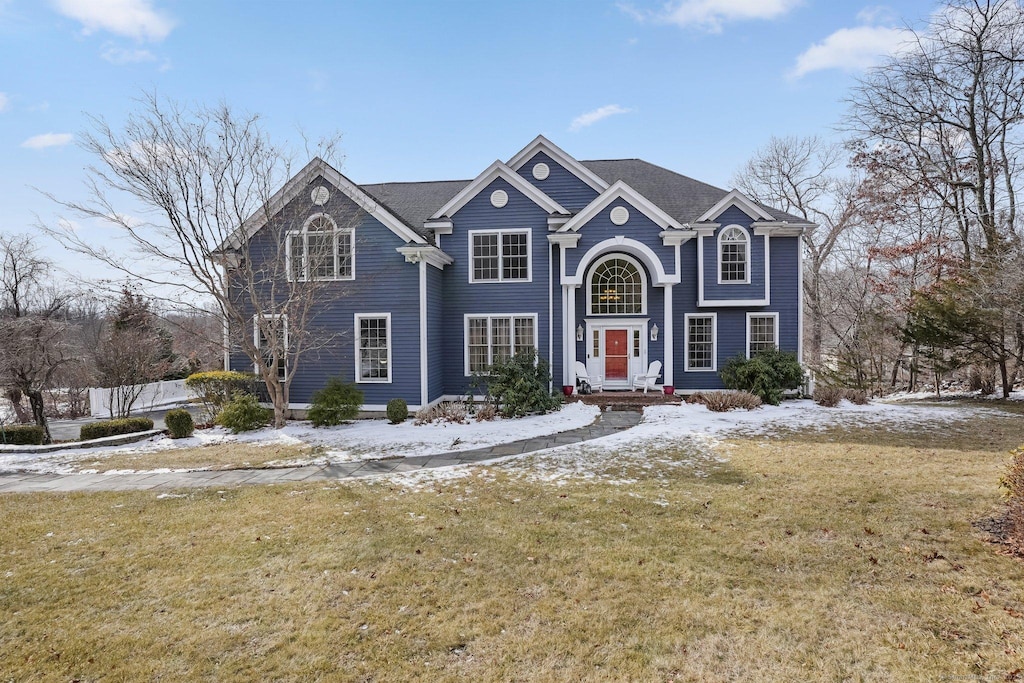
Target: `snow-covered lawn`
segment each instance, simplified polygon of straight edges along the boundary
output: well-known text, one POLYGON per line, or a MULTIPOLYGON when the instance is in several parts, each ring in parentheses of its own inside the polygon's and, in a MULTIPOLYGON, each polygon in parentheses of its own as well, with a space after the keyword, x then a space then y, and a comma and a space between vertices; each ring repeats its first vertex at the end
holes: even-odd
MULTIPOLYGON (((115 456, 165 452, 177 449, 192 449, 221 444, 244 444, 256 447, 314 447, 317 453, 307 458, 265 462, 273 467, 340 463, 363 459, 375 459, 436 454, 474 449, 576 429, 591 424, 598 415, 598 408, 573 402, 552 413, 518 419, 477 422, 471 419, 462 424, 439 422, 417 426, 411 420, 399 425, 391 425, 385 420, 362 420, 332 428, 313 428, 309 422, 295 422, 280 430, 266 429, 235 435, 222 428, 198 430, 192 438, 174 440, 161 436, 130 446, 84 449, 71 449, 45 454, 0 454, 0 471, 19 471, 63 473, 86 472, 80 465, 115 456)), ((108 469, 105 473, 117 473, 108 469)))

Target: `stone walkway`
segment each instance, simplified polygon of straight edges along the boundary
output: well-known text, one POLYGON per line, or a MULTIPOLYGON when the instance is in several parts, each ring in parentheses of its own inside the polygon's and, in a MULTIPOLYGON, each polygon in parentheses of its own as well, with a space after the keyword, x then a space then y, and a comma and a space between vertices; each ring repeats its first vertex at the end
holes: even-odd
POLYGON ((472 450, 412 457, 356 461, 334 465, 314 465, 290 468, 123 474, 76 474, 68 475, 21 473, 0 473, 0 493, 19 493, 40 492, 63 493, 82 491, 166 490, 199 487, 227 487, 249 485, 340 480, 458 465, 481 463, 503 457, 529 453, 559 446, 578 443, 606 436, 636 426, 642 417, 639 411, 613 411, 604 411, 591 425, 569 431, 472 450))

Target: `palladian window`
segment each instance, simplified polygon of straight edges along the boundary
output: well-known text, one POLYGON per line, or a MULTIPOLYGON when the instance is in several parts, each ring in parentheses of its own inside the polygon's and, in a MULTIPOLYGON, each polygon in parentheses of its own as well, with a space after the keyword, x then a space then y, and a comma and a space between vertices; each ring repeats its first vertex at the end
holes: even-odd
POLYGON ((607 315, 642 314, 644 310, 644 276, 635 263, 624 258, 610 258, 598 264, 593 271, 590 286, 590 315, 607 315))
POLYGON ((354 252, 353 230, 349 228, 339 228, 329 215, 317 214, 308 220, 301 231, 290 232, 288 238, 289 279, 294 280, 347 280, 353 278, 354 252))

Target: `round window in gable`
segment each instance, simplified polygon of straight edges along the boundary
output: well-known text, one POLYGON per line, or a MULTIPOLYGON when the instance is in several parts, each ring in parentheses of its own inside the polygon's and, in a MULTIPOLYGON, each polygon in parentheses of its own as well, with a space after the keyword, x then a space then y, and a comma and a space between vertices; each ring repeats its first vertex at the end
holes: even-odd
POLYGON ((508 194, 503 190, 495 190, 490 197, 491 204, 496 208, 503 208, 508 202, 508 194))
POLYGON ((610 213, 610 219, 613 224, 620 226, 625 224, 629 218, 629 212, 627 208, 622 206, 617 206, 610 213))
POLYGON ((330 192, 325 186, 318 186, 312 190, 311 199, 315 205, 322 206, 327 203, 330 197, 330 192))
POLYGON ((542 181, 549 177, 550 169, 546 163, 541 162, 534 165, 532 172, 534 178, 539 181, 542 181))

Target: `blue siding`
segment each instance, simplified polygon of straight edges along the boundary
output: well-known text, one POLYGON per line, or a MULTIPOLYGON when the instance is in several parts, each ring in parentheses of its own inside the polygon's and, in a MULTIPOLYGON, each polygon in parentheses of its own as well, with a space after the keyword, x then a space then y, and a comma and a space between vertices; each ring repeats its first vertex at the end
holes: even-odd
POLYGON ((453 233, 440 239, 440 247, 455 260, 444 272, 444 326, 446 343, 443 349, 444 360, 445 394, 460 395, 466 392, 470 380, 465 375, 465 314, 537 313, 538 352, 547 359, 549 334, 547 277, 549 270, 549 246, 547 240, 547 213, 503 179, 497 178, 471 200, 453 216, 453 233), (479 229, 520 229, 531 228, 532 244, 532 282, 470 283, 471 258, 468 231, 479 229), (499 188, 508 192, 509 202, 501 209, 491 206, 490 194, 499 188))
POLYGON ((444 362, 445 354, 442 350, 447 349, 449 345, 459 343, 457 338, 453 340, 445 334, 443 288, 444 272, 428 265, 427 272, 428 342, 428 400, 433 401, 441 397, 444 393, 444 362))
POLYGON ((521 176, 568 210, 575 212, 587 206, 599 193, 563 166, 542 152, 537 152, 518 172, 521 176), (538 163, 546 163, 550 170, 549 176, 543 180, 537 180, 533 175, 533 168, 538 163))
MULTIPOLYGON (((799 337, 799 251, 801 244, 799 237, 776 237, 769 240, 771 256, 770 288, 771 300, 768 306, 722 308, 705 307, 697 309, 695 279, 687 278, 685 266, 683 281, 677 288, 675 294, 675 340, 674 345, 677 370, 675 381, 679 390, 690 390, 724 388, 717 372, 685 372, 686 352, 686 327, 684 315, 688 313, 704 314, 715 313, 717 317, 717 340, 716 355, 717 367, 719 371, 730 358, 746 354, 747 324, 747 313, 778 313, 778 328, 779 346, 783 351, 797 352, 799 337)), ((696 244, 692 241, 683 246, 682 260, 689 263, 695 255, 696 244)))
POLYGON ((760 300, 764 298, 764 253, 765 237, 754 235, 751 227, 752 219, 737 208, 733 207, 724 212, 716 221, 722 225, 715 233, 713 237, 703 239, 704 297, 706 301, 741 300, 760 300), (746 229, 751 240, 750 249, 750 284, 718 284, 718 238, 721 231, 731 225, 739 225, 746 229))
MULTIPOLYGON (((354 314, 391 313, 391 339, 392 379, 391 383, 357 383, 367 404, 381 404, 399 396, 414 405, 420 402, 418 265, 407 263, 395 249, 405 243, 386 227, 360 209, 339 190, 335 189, 328 204, 321 208, 310 204, 308 188, 299 193, 254 239, 253 253, 270 259, 277 255, 277 239, 284 230, 300 228, 309 216, 322 212, 330 214, 339 226, 355 226, 355 281, 323 283, 322 303, 315 308, 309 334, 317 339, 312 346, 324 346, 306 351, 299 360, 299 368, 292 382, 289 399, 291 403, 308 403, 313 393, 324 386, 328 378, 338 376, 350 382, 355 380, 355 350, 358 332, 354 327, 354 314)), ((233 369, 252 371, 246 355, 234 353, 231 363, 233 369)), ((296 348, 298 340, 292 328, 289 343, 292 350, 296 348)), ((252 335, 252 318, 241 334, 252 335)), ((317 178, 308 187, 327 184, 323 178, 317 178)), ((287 284, 279 282, 277 288, 287 284)))
POLYGON ((771 269, 771 306, 769 310, 779 312, 779 346, 782 351, 798 352, 800 335, 799 322, 800 282, 799 278, 801 237, 774 237, 770 239, 771 269))

